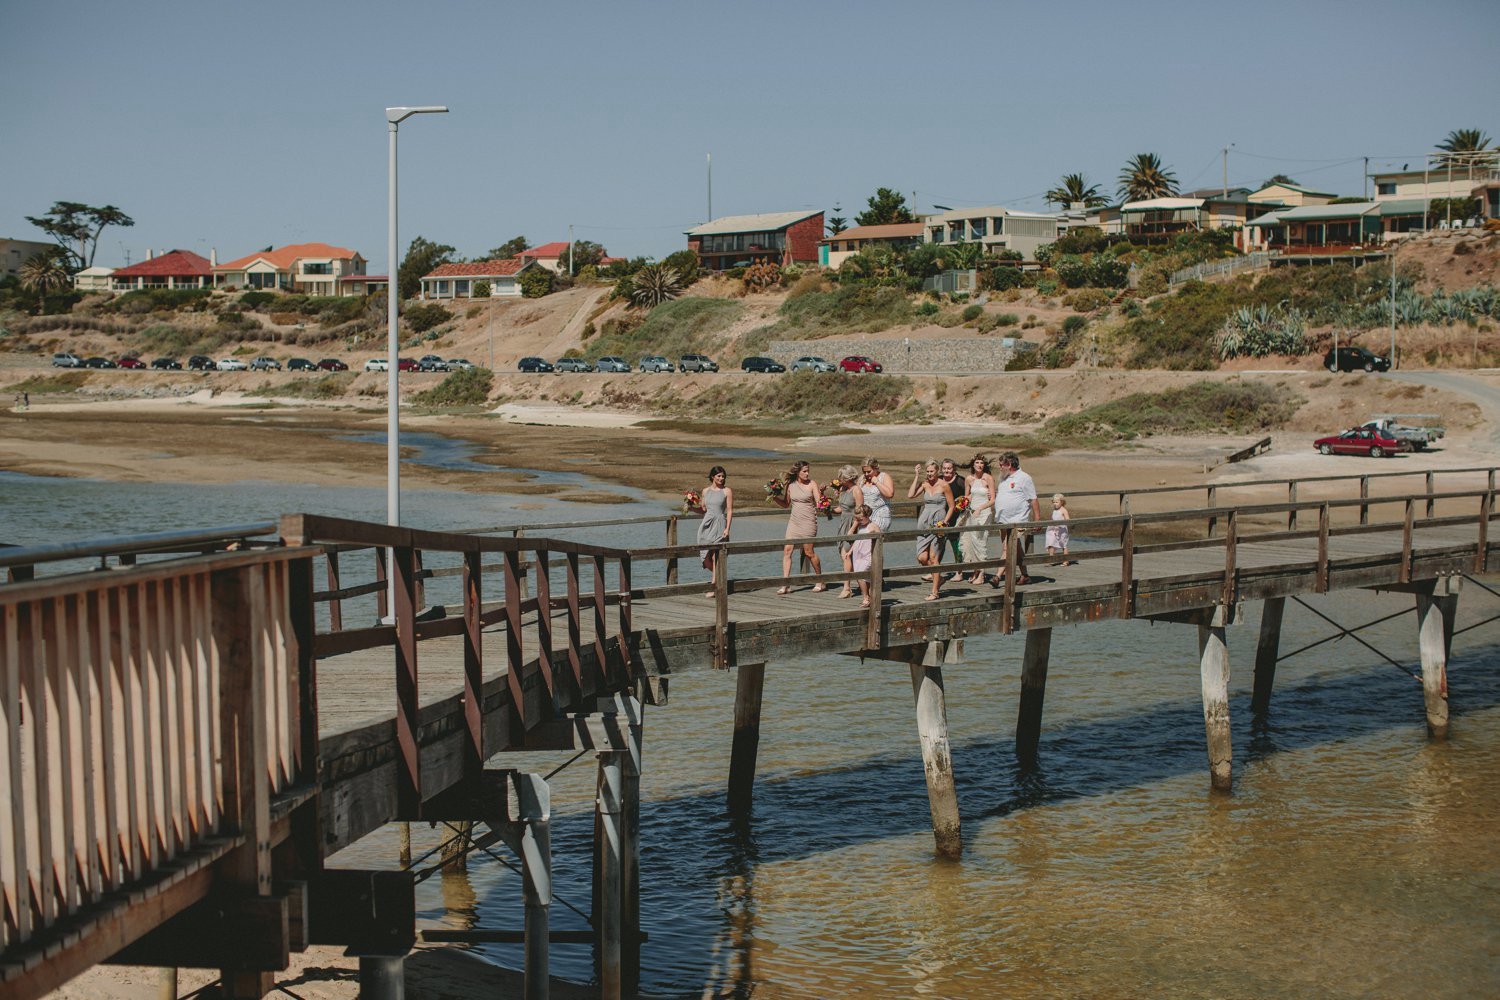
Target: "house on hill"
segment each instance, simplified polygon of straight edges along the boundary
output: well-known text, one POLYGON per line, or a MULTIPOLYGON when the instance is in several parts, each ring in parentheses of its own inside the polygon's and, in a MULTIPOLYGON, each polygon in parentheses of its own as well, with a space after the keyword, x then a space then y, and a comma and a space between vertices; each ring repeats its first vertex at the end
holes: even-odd
POLYGON ((923 240, 923 225, 920 221, 914 223, 851 227, 821 240, 820 263, 835 270, 849 257, 881 245, 903 250, 921 244, 923 240))
POLYGON ((923 222, 925 242, 946 245, 970 242, 981 243, 986 254, 1006 249, 1021 253, 1025 260, 1034 261, 1036 249, 1042 245, 1055 242, 1059 235, 1061 220, 1060 214, 1023 212, 995 205, 971 208, 951 209, 926 217, 923 222))
POLYGON ((103 266, 94 266, 81 270, 73 275, 73 285, 76 290, 84 292, 109 291, 113 290, 112 279, 115 269, 103 266))
POLYGON ((357 251, 322 243, 303 243, 260 251, 212 268, 217 287, 248 289, 278 289, 318 296, 352 295, 371 290, 368 283, 345 282, 340 279, 365 275, 366 261, 357 251))
POLYGON ((818 263, 820 242, 824 235, 824 213, 820 210, 722 217, 687 231, 688 248, 697 254, 700 268, 712 271, 721 271, 762 262, 770 262, 781 266, 818 263))
POLYGON ((538 261, 518 257, 505 259, 463 263, 449 263, 441 265, 420 279, 421 290, 420 297, 425 300, 442 299, 473 298, 473 286, 478 282, 489 282, 491 297, 521 297, 520 275, 529 269, 543 267, 538 261))
MULTIPOLYGON (((566 273, 569 268, 569 249, 572 244, 567 241, 557 241, 526 249, 515 255, 519 259, 533 261, 542 267, 555 273, 566 273)), ((599 268, 624 259, 605 255, 598 261, 599 268)))
POLYGON ((58 248, 56 243, 44 241, 34 241, 0 237, 0 277, 13 276, 18 275, 21 264, 32 257, 42 253, 49 253, 58 248))
POLYGON ((192 252, 178 249, 157 255, 153 249, 147 259, 126 267, 115 269, 110 277, 111 288, 118 293, 149 288, 212 288, 214 284, 213 266, 210 260, 192 252))
POLYGON ((1290 183, 1268 184, 1249 194, 1248 199, 1254 205, 1266 205, 1292 207, 1301 207, 1309 205, 1327 204, 1338 196, 1332 193, 1321 192, 1290 183))

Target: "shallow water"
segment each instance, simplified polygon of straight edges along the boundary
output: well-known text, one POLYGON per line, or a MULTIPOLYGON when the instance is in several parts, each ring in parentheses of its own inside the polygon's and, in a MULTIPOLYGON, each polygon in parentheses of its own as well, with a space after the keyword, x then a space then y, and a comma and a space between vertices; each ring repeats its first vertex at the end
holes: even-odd
MULTIPOLYGON (((1080 997, 1496 996, 1500 972, 1500 623, 1457 636, 1450 671, 1453 737, 1441 744, 1425 737, 1420 685, 1349 638, 1284 661, 1269 719, 1252 723, 1247 704, 1259 606, 1229 629, 1235 784, 1229 796, 1209 792, 1193 628, 1117 621, 1058 630, 1053 641, 1039 771, 1020 770, 1012 751, 1022 643, 1019 636, 969 639, 963 664, 944 668, 964 840, 961 862, 935 860, 906 667, 833 655, 768 665, 754 817, 732 822, 723 809, 735 678, 707 672, 674 678, 669 707, 647 710, 642 788, 643 989, 677 996, 1080 997)), ((233 487, 146 486, 0 476, 0 539, 8 542, 252 520, 295 508, 382 520, 384 491, 246 484, 233 487)), ((418 887, 425 922, 519 928, 520 878, 483 856, 462 876, 436 876, 418 887)), ((586 756, 554 778, 554 872, 558 897, 588 910, 593 763, 586 756)), ((452 527, 602 516, 596 507, 412 489, 403 495, 409 524, 452 527)), ((1312 599, 1313 606, 1350 625, 1411 606, 1409 596, 1357 594, 1312 599)), ((1415 621, 1410 613, 1360 635, 1415 669, 1415 621)), ((393 826, 342 854, 340 865, 396 865, 393 826)), ((1287 651, 1330 633, 1325 622, 1289 603, 1282 648, 1287 651)), ((581 981, 593 976, 589 947, 553 945, 553 971, 581 981)), ((1467 583, 1459 604, 1459 628, 1500 612, 1500 600, 1467 583)), ((609 544, 657 543, 659 526, 600 533, 609 544)), ((510 756, 503 763, 545 772, 565 762, 564 754, 510 756)), ((585 925, 560 900, 551 911, 555 928, 585 925)), ((490 959, 520 967, 519 948, 486 947, 490 959)), ((780 520, 745 520, 746 532, 779 532, 780 520)), ((415 825, 416 849, 436 845, 440 833, 415 825)))

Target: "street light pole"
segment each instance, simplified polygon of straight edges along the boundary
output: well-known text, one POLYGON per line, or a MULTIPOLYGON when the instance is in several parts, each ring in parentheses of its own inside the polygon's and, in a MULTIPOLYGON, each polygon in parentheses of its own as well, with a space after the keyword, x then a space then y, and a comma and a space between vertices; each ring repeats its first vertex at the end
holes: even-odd
MULTIPOLYGON (((399 353, 398 330, 399 303, 398 262, 397 139, 399 124, 412 115, 424 113, 448 113, 447 106, 386 107, 389 140, 388 235, 388 284, 387 288, 388 350, 388 486, 387 491, 388 525, 400 525, 399 423, 398 361, 399 353)), ((393 561, 387 575, 390 586, 388 610, 394 617, 396 580, 393 561)), ((389 550, 393 560, 394 551, 389 550)))

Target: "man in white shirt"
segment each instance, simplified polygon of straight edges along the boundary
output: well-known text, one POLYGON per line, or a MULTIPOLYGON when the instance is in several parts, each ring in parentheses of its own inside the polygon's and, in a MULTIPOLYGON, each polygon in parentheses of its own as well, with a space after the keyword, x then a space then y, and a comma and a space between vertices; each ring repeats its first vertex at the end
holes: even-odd
MULTIPOLYGON (((995 510, 997 523, 1010 524, 1041 520, 1038 496, 1032 476, 1020 470, 1020 458, 1015 452, 1006 452, 999 457, 998 464, 999 472, 995 510)), ((1016 564, 1013 570, 1017 585, 1031 583, 1030 578, 1026 575, 1024 563, 1025 545, 1024 540, 1019 540, 1016 564)), ((992 580, 992 586, 999 587, 1003 580, 1003 571, 992 580)))

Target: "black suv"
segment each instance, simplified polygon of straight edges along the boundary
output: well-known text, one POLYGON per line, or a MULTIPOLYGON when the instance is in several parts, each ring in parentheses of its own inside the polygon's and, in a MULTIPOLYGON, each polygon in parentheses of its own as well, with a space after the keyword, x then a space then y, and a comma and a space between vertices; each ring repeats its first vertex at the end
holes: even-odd
POLYGON ((518 363, 518 371, 525 373, 550 373, 555 371, 555 367, 544 359, 537 357, 522 357, 518 363))
POLYGON ((318 366, 308 359, 304 358, 293 358, 287 363, 287 371, 314 371, 318 370, 318 366))
POLYGON ((1362 370, 1366 372, 1389 371, 1391 367, 1390 359, 1373 353, 1362 347, 1338 347, 1337 352, 1337 360, 1335 360, 1335 350, 1330 350, 1324 356, 1324 366, 1330 371, 1340 371, 1344 372, 1362 370))
POLYGON ((217 364, 213 359, 200 355, 195 355, 190 357, 187 363, 187 367, 191 370, 200 371, 217 371, 217 364))
POLYGON ((787 371, 785 366, 768 357, 760 356, 745 357, 742 362, 742 370, 746 372, 765 373, 778 373, 787 371))
POLYGON ((181 370, 182 364, 175 359, 169 358, 159 358, 152 361, 150 364, 151 369, 164 370, 181 370))

